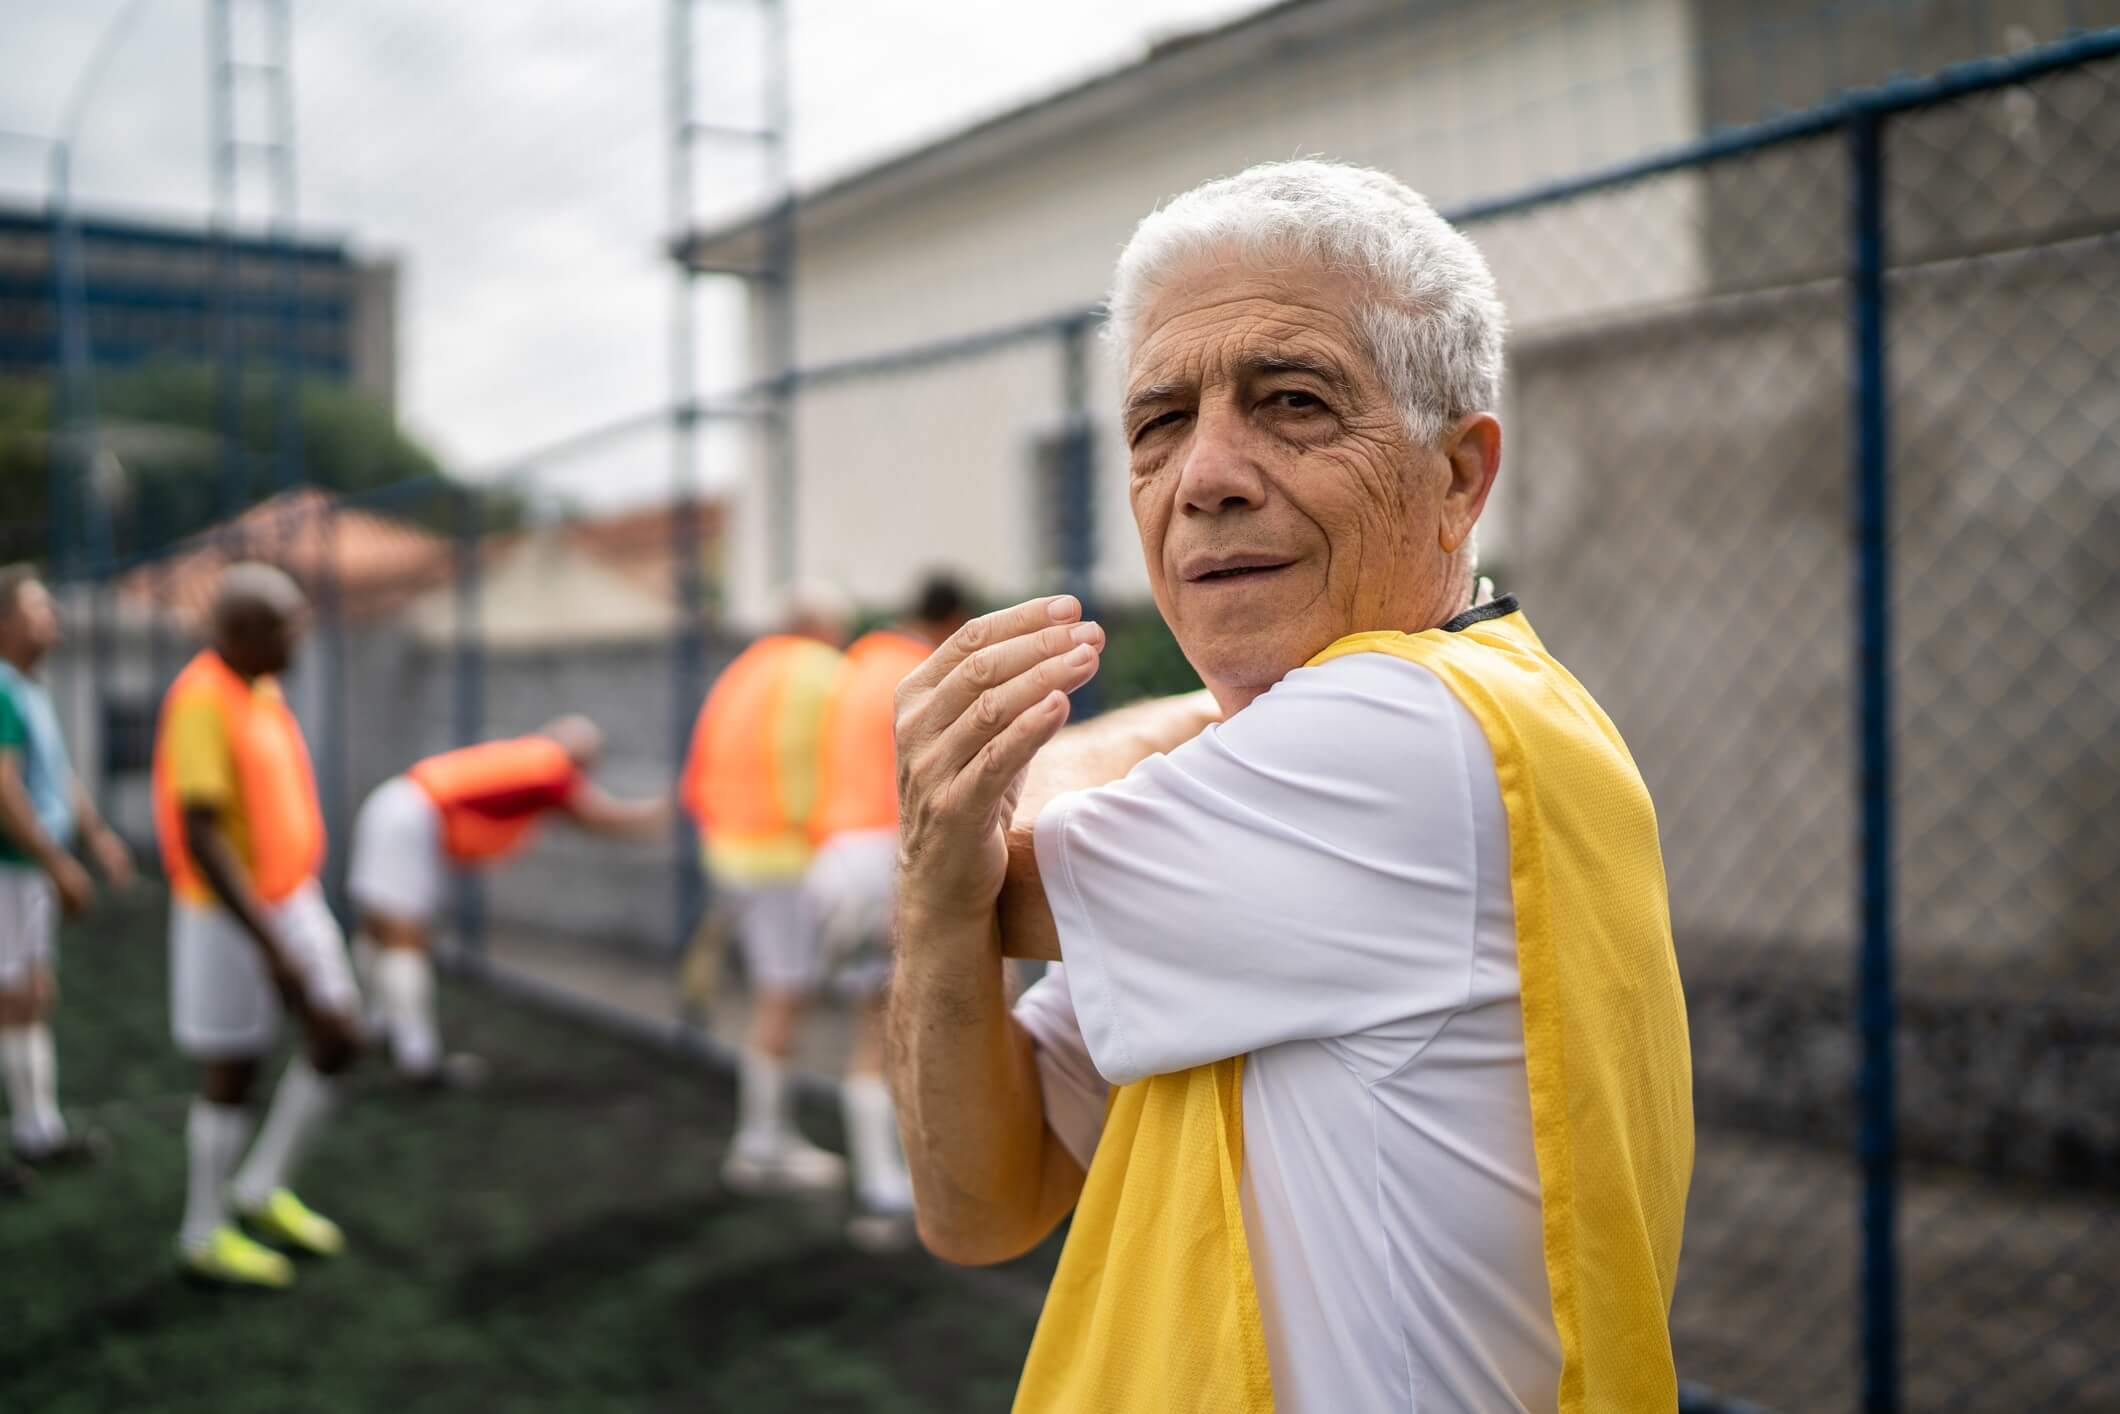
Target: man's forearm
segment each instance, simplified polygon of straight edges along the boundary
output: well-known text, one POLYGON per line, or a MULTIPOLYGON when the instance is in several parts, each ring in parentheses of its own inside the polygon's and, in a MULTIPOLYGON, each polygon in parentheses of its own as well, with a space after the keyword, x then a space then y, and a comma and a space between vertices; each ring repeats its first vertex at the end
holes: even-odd
POLYGON ((262 904, 234 852, 217 828, 186 816, 186 848, 218 902, 234 916, 264 953, 268 969, 277 981, 287 969, 278 940, 262 904))
POLYGON ((1082 1170, 1049 1132, 1030 1038, 1011 1015, 1004 972, 991 919, 940 919, 925 915, 915 906, 900 908, 898 959, 888 1007, 889 1064, 923 1240, 939 1257, 962 1263, 989 1263, 1018 1255, 1041 1240, 1071 1207, 1082 1183, 1082 1170))

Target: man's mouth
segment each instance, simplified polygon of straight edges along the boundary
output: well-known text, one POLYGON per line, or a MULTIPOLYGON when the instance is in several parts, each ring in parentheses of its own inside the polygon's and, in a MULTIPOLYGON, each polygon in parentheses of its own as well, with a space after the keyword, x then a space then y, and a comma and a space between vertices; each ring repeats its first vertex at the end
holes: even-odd
POLYGON ((1288 568, 1292 561, 1270 556, 1230 556, 1203 560, 1187 566, 1183 576, 1187 582, 1200 583, 1229 582, 1268 576, 1288 568))

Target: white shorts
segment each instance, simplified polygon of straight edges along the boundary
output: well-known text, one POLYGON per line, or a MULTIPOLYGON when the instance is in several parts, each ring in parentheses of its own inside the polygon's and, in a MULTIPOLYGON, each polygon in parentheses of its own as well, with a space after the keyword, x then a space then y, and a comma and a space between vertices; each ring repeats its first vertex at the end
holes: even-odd
POLYGON ((377 787, 364 802, 356 818, 348 866, 347 889, 355 908, 397 921, 424 925, 430 923, 444 901, 449 870, 442 853, 440 812, 430 796, 408 777, 398 776, 377 787))
POLYGON ((21 988, 38 969, 49 969, 53 958, 57 911, 56 894, 48 876, 39 867, 0 863, 0 991, 21 988))
POLYGON ((723 885, 718 892, 733 914, 734 931, 744 953, 748 977, 753 987, 784 991, 807 991, 815 988, 821 976, 821 946, 816 920, 801 880, 765 884, 723 885))
POLYGON ((816 853, 803 885, 820 930, 825 965, 838 992, 854 998, 869 998, 882 991, 890 976, 890 936, 898 841, 896 829, 844 833, 830 838, 816 853))
MULTIPOLYGON (((277 1045, 283 1006, 268 974, 260 947, 234 916, 220 906, 174 900, 170 925, 172 1034, 180 1052, 201 1062, 263 1057, 277 1045)), ((267 911, 313 1006, 358 1017, 359 997, 341 931, 315 881, 267 911)))

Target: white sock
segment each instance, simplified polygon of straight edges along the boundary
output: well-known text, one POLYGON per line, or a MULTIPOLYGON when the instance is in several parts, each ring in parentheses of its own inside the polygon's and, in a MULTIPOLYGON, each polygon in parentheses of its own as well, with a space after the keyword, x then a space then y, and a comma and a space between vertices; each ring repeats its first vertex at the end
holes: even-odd
POLYGON ((289 1063, 278 1086, 262 1130, 230 1186, 230 1196, 241 1209, 250 1210, 262 1206, 274 1190, 285 1186, 302 1153, 331 1111, 336 1097, 336 1083, 315 1071, 306 1058, 298 1055, 289 1063))
POLYGON ((842 1083, 842 1108, 858 1197, 867 1206, 887 1212, 909 1211, 912 1205, 910 1182, 903 1159, 892 1098, 882 1076, 873 1073, 849 1074, 842 1083))
POLYGON ((780 1148, 793 1134, 791 1093, 784 1061, 748 1045, 740 1050, 739 1077, 739 1123, 735 1142, 738 1147, 754 1150, 780 1148))
POLYGON ((395 1062, 402 1072, 417 1075, 431 1074, 441 1061, 441 1048, 435 1016, 432 962, 422 950, 402 948, 380 949, 374 967, 378 1007, 386 1025, 395 1062))
POLYGON ((357 931, 350 942, 349 950, 354 969, 356 985, 362 999, 361 1014, 365 1041, 374 1042, 385 1037, 385 1023, 380 1002, 376 968, 381 950, 365 931, 357 931))
POLYGON ((9 1102, 12 1140, 17 1149, 32 1155, 52 1147, 65 1139, 66 1128, 56 1100, 56 1063, 50 1028, 41 1022, 27 1026, 0 1029, 0 1066, 9 1102))
POLYGON ((188 1160, 187 1196, 179 1240, 188 1250, 204 1247, 216 1229, 228 1221, 225 1189, 249 1135, 252 1120, 246 1107, 219 1105, 198 1097, 191 1102, 186 1129, 188 1160))

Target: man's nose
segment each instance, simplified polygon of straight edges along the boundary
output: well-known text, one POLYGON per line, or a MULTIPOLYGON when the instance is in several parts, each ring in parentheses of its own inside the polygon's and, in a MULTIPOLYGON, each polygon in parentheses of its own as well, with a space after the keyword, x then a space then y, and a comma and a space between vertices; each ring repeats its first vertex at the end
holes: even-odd
POLYGON ((1210 515, 1228 511, 1259 508, 1263 503, 1265 484, 1249 444, 1249 430, 1234 412, 1204 410, 1199 414, 1187 452, 1179 486, 1180 507, 1184 513, 1210 515))

